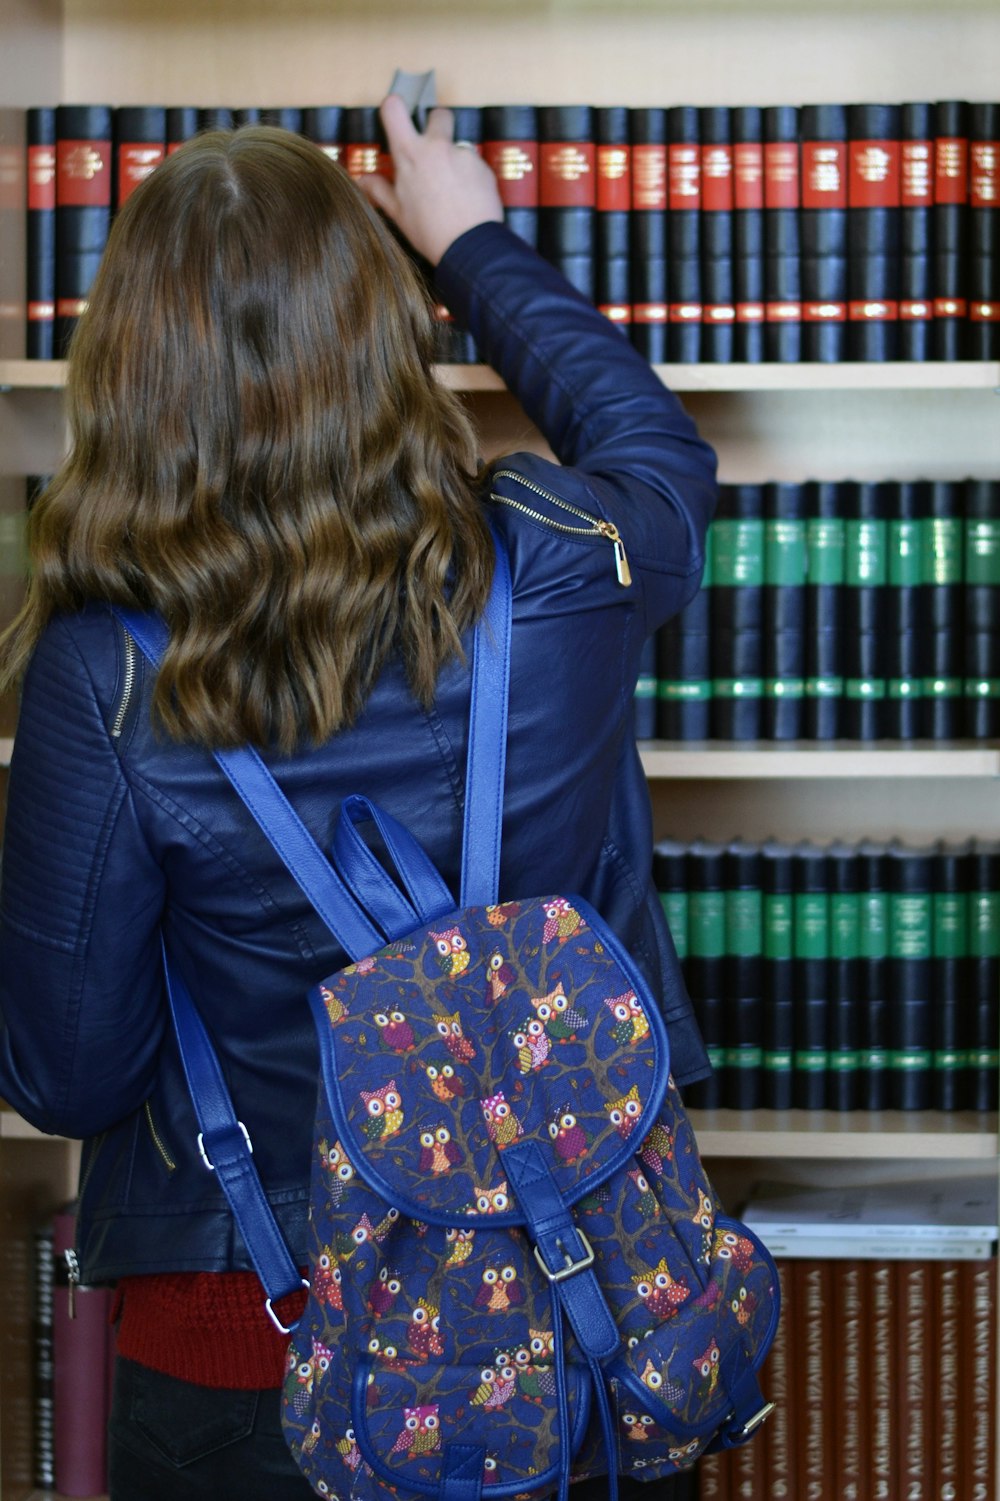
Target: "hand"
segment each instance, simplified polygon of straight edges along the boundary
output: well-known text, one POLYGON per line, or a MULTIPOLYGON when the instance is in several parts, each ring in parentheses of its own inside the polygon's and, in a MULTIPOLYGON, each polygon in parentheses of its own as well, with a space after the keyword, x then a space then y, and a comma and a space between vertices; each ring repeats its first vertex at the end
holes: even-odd
POLYGON ((502 222, 503 210, 494 173, 476 152, 453 144, 454 119, 449 109, 432 109, 423 135, 416 130, 405 102, 398 96, 389 94, 379 110, 394 163, 395 182, 374 174, 357 179, 366 196, 396 224, 416 251, 435 266, 451 243, 467 230, 485 222, 502 222))

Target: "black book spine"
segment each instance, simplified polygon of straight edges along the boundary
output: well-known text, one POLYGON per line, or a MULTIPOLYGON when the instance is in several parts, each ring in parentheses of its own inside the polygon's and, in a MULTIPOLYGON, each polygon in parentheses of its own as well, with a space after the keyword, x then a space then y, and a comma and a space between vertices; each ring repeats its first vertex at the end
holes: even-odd
POLYGON ((784 105, 765 108, 763 112, 765 359, 788 364, 802 359, 802 270, 800 224, 800 179, 799 109, 784 105))
POLYGON ((335 162, 342 160, 343 149, 342 133, 344 110, 340 105, 307 107, 302 110, 301 133, 335 162))
POLYGON ((1000 738, 1000 543, 1000 480, 966 480, 964 487, 964 580, 965 681, 964 685, 965 735, 977 739, 1000 738))
POLYGON ((794 741, 803 735, 806 661, 806 592, 807 566, 805 485, 791 482, 771 482, 764 486, 764 640, 762 733, 765 739, 794 741))
POLYGON ((237 129, 242 127, 262 124, 263 110, 258 106, 250 106, 233 109, 233 127, 237 129))
POLYGON ((596 300, 595 220, 596 210, 596 156, 594 110, 588 105, 539 107, 538 114, 539 146, 539 250, 591 303, 596 300))
POLYGON ((673 741, 693 741, 709 739, 711 731, 712 668, 711 643, 712 552, 710 526, 706 552, 706 561, 700 589, 688 604, 657 633, 657 734, 662 739, 673 741))
POLYGON ((968 354, 969 358, 993 360, 1000 358, 1000 193, 1000 103, 973 103, 970 109, 969 176, 969 301, 968 354))
POLYGON ((846 544, 846 526, 838 481, 811 481, 806 484, 806 540, 807 562, 806 609, 806 667, 804 713, 804 734, 807 739, 830 740, 840 736, 841 705, 844 693, 843 632, 846 544))
POLYGON ((687 846, 680 841, 661 840, 654 846, 653 863, 654 883, 682 970, 687 963, 689 951, 689 928, 690 878, 688 870, 687 846))
POLYGON ((345 169, 352 178, 373 174, 379 174, 391 178, 393 171, 391 157, 377 108, 373 106, 351 106, 344 109, 342 124, 343 149, 341 159, 345 169))
POLYGON ((862 104, 848 107, 848 359, 884 361, 898 358, 898 320, 901 194, 900 179, 900 143, 901 115, 899 106, 862 104))
POLYGON ((761 363, 764 359, 764 182, 762 109, 757 106, 740 106, 732 109, 734 227, 735 359, 747 363, 761 363))
POLYGON ((722 1087, 723 1106, 739 1110, 759 1108, 763 1102, 763 906, 760 848, 737 840, 727 847, 725 858, 725 932, 726 966, 724 1019, 725 1045, 722 1087))
POLYGON ((800 116, 801 144, 801 207, 802 357, 809 362, 839 362, 845 357, 847 306, 847 112, 843 104, 803 105, 800 116))
POLYGON ((197 134, 199 127, 199 111, 194 106, 173 106, 167 108, 165 112, 164 134, 166 155, 170 156, 186 142, 197 134))
POLYGON ((890 958, 889 1013, 889 1108, 902 1110, 929 1109, 932 1101, 932 1003, 931 999, 933 851, 912 849, 894 842, 888 846, 890 958))
POLYGON ((667 134, 666 109, 658 107, 638 108, 629 111, 631 150, 631 211, 630 226, 631 308, 630 336, 633 346, 652 363, 665 363, 667 358, 668 301, 667 220, 667 134))
POLYGON ((761 852, 762 912, 763 931, 762 1106, 769 1109, 790 1109, 793 1101, 794 1030, 796 1009, 795 986, 794 855, 791 847, 772 841, 763 845, 761 852))
POLYGON ((933 300, 931 280, 933 245, 934 158, 933 107, 924 101, 903 104, 901 111, 900 172, 900 242, 898 357, 904 360, 925 361, 933 356, 933 300))
POLYGON ((1000 845, 976 840, 970 857, 969 892, 969 1011, 965 1027, 968 1073, 963 1098, 965 1108, 980 1111, 998 1109, 998 1067, 1000 1063, 997 996, 1000 989, 1000 845))
POLYGON ((921 614, 923 595, 923 518, 926 513, 927 485, 921 482, 892 482, 886 486, 889 515, 887 529, 887 572, 885 666, 886 692, 882 732, 889 739, 910 740, 920 737, 923 720, 922 697, 925 680, 924 646, 925 636, 921 614))
POLYGON ((303 108, 295 106, 286 107, 266 107, 261 110, 260 124, 267 126, 280 129, 298 134, 302 134, 303 108))
POLYGON ((826 1101, 828 1008, 828 967, 830 947, 830 903, 825 852, 804 842, 794 848, 795 872, 794 918, 795 970, 795 1004, 793 1082, 793 1105, 801 1109, 823 1109, 826 1101))
POLYGON ((55 1270, 53 1227, 50 1223, 38 1228, 34 1235, 33 1331, 34 1345, 33 1400, 34 1485, 50 1491, 55 1485, 54 1456, 55 1446, 54 1397, 53 1305, 55 1270))
POLYGON ((56 110, 50 107, 33 107, 26 111, 26 173, 27 195, 26 230, 26 358, 47 360, 53 358, 56 299, 56 110))
POLYGON ((235 111, 228 107, 209 107, 197 109, 197 132, 221 130, 232 130, 235 126, 235 111))
POLYGON ((868 482, 846 482, 844 488, 846 518, 845 533, 844 660, 845 695, 842 707, 842 731, 849 739, 874 740, 882 737, 884 722, 886 643, 887 515, 886 485, 868 482))
POLYGON ((112 110, 105 106, 59 106, 56 113, 56 281, 55 356, 64 357, 85 305, 107 241, 112 211, 112 110))
POLYGON ((964 600, 963 596, 964 552, 963 487, 960 481, 933 481, 927 492, 928 513, 924 521, 924 581, 923 617, 925 630, 924 737, 948 740, 961 736, 963 725, 964 653, 964 600))
POLYGON ((881 1110, 887 1108, 889 1097, 889 895, 887 890, 886 851, 883 845, 866 841, 858 845, 860 907, 859 916, 861 1017, 860 1022, 860 1059, 859 1106, 869 1110, 881 1110))
POLYGON ((704 363, 730 363, 735 355, 734 211, 734 172, 730 108, 723 106, 711 106, 700 109, 701 167, 701 273, 702 307, 701 358, 704 363))
POLYGON ((862 1006, 860 990, 861 950, 861 906, 859 890, 859 861, 856 847, 837 843, 827 849, 830 897, 830 956, 828 972, 827 1108, 842 1111, 858 1109, 861 1083, 860 1069, 862 1025, 862 1006))
POLYGON ((966 280, 969 218, 968 199, 969 171, 969 105, 961 101, 939 101, 934 108, 934 245, 932 279, 934 306, 934 357, 943 360, 958 360, 965 356, 968 307, 966 280))
POLYGON ((763 486, 756 484, 727 484, 720 486, 719 503, 709 534, 712 548, 712 737, 728 741, 756 740, 761 736, 763 695, 763 630, 764 548, 763 486))
POLYGON ((114 149, 113 197, 115 212, 120 209, 134 190, 164 159, 166 152, 166 111, 164 107, 150 106, 130 106, 117 109, 113 115, 114 149))
POLYGON ((724 846, 700 839, 689 846, 687 860, 690 883, 688 910, 688 953, 685 975, 688 990, 713 1072, 711 1076, 689 1087, 686 1098, 688 1104, 705 1109, 719 1107, 722 1102, 722 1080, 725 1057, 725 921, 724 846))
POLYGON ((932 933, 932 1108, 953 1112, 963 1107, 963 1086, 968 1062, 963 1034, 964 1013, 968 982, 968 893, 965 889, 969 866, 970 847, 950 847, 942 842, 936 846, 933 866, 932 933))
POLYGON ((507 227, 534 248, 538 243, 539 171, 538 114, 534 105, 500 105, 483 108, 483 155, 496 176, 507 227))
POLYGON ((631 250, 630 241, 631 175, 629 110, 623 106, 595 108, 596 162, 595 245, 596 267, 596 300, 598 308, 627 335, 631 317, 631 250))
POLYGON ((667 221, 669 277, 668 359, 676 363, 698 363, 701 357, 702 294, 701 289, 701 160, 699 110, 691 106, 676 106, 667 109, 668 163, 668 214, 667 221))

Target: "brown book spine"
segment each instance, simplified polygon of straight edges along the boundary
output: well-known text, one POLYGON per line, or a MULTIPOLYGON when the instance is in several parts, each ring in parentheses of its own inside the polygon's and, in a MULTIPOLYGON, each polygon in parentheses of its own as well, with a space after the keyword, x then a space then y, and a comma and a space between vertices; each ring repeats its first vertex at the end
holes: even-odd
POLYGON ((790 1379, 790 1372, 794 1367, 795 1332, 793 1287, 796 1262, 777 1262, 781 1307, 781 1316, 762 1376, 761 1385, 766 1399, 774 1402, 774 1410, 766 1421, 761 1434, 753 1443, 760 1445, 759 1466, 764 1479, 763 1501, 793 1501, 795 1489, 795 1468, 794 1437, 797 1426, 796 1387, 790 1379))
POLYGON ((869 1457, 870 1501, 895 1501, 893 1437, 894 1426, 893 1417, 897 1376, 892 1338, 893 1320, 893 1282, 892 1265, 887 1262, 866 1263, 868 1291, 867 1325, 868 1332, 867 1351, 870 1390, 869 1409, 870 1432, 869 1457))
POLYGON ((698 1501, 730 1501, 730 1491, 728 1481, 728 1463, 732 1451, 721 1451, 703 1457, 697 1464, 698 1501))
POLYGON ((831 1380, 832 1324, 830 1313, 831 1263, 818 1260, 804 1260, 798 1265, 795 1304, 796 1367, 800 1374, 801 1415, 797 1425, 798 1440, 796 1501, 828 1501, 836 1436, 833 1429, 837 1417, 831 1380))
POLYGON ((896 1439, 897 1456, 896 1467, 901 1495, 908 1501, 927 1501, 931 1494, 928 1461, 929 1400, 934 1376, 933 1366, 934 1334, 931 1322, 931 1270, 928 1263, 920 1261, 899 1261, 894 1264, 896 1291, 894 1317, 897 1358, 896 1400, 899 1417, 896 1439))
POLYGON ((930 1494, 938 1501, 958 1501, 963 1441, 960 1400, 961 1356, 961 1272, 959 1264, 943 1262, 936 1269, 935 1283, 937 1363, 937 1453, 930 1494))
POLYGON ((961 1401, 967 1415, 963 1448, 966 1455, 966 1475, 960 1494, 962 1501, 995 1501, 996 1469, 994 1448, 996 1387, 995 1374, 996 1348, 995 1333, 997 1264, 995 1260, 963 1262, 965 1286, 963 1326, 967 1332, 967 1354, 963 1362, 964 1381, 961 1401))
POLYGON ((865 1271, 862 1263, 845 1261, 834 1264, 833 1325, 840 1342, 840 1354, 836 1372, 839 1438, 834 1451, 836 1481, 834 1492, 839 1501, 867 1501, 868 1460, 867 1401, 867 1363, 865 1347, 865 1271))

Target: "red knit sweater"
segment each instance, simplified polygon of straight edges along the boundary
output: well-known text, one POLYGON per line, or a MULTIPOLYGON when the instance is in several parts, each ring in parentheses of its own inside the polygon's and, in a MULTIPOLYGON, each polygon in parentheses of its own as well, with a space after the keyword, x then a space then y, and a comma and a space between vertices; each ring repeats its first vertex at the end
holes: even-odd
MULTIPOLYGON (((254 1272, 210 1273, 161 1274, 122 1279, 118 1286, 118 1354, 162 1373, 203 1386, 234 1389, 274 1389, 283 1384, 289 1337, 279 1334, 265 1309, 265 1294, 254 1272)), ((282 1300, 274 1309, 283 1323, 291 1326, 305 1307, 305 1289, 282 1300)))

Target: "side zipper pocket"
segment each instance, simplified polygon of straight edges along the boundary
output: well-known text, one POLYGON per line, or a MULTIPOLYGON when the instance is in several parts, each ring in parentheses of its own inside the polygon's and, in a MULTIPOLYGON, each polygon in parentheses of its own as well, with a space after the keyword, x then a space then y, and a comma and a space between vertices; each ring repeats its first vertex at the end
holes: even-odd
POLYGON ((122 691, 116 711, 112 721, 110 733, 112 738, 120 738, 127 718, 133 695, 137 676, 137 650, 135 642, 129 632, 122 627, 125 656, 125 670, 122 691))
POLYGON ((495 479, 512 479, 548 503, 586 522, 586 527, 556 520, 524 502, 491 491, 490 499, 499 504, 507 506, 550 528, 584 539, 602 539, 612 543, 617 580, 622 587, 630 587, 632 579, 623 541, 617 528, 613 523, 597 517, 526 479, 515 471, 500 470, 496 472, 495 479))

